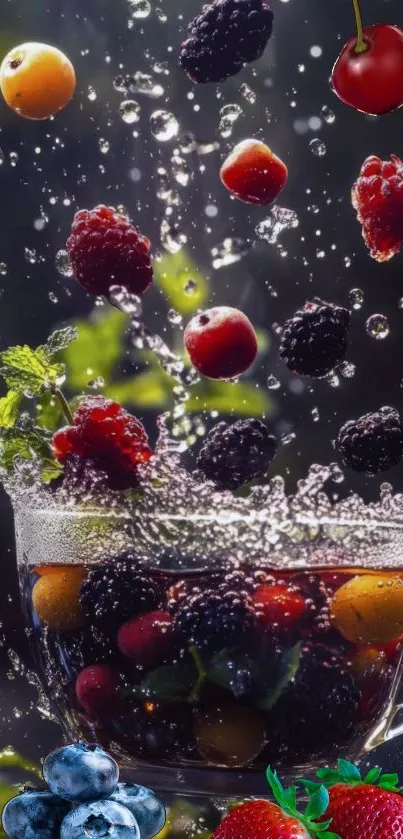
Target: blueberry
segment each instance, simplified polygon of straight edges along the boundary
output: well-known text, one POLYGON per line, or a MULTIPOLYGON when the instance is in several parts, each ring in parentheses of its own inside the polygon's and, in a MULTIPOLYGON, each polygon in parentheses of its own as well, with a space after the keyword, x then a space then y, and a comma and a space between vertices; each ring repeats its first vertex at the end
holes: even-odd
POLYGON ((78 802, 94 801, 108 798, 116 788, 119 778, 119 770, 115 761, 98 745, 88 745, 83 742, 80 742, 58 749, 50 754, 44 762, 43 773, 46 782, 52 792, 67 800, 78 802))
POLYGON ((125 807, 111 800, 105 800, 81 805, 69 813, 65 818, 61 826, 60 839, 140 839, 139 827, 132 813, 125 807))
POLYGON ((24 792, 9 801, 3 810, 2 819, 3 828, 9 839, 58 839, 61 823, 70 809, 70 804, 47 791, 32 791, 24 792))
POLYGON ((151 790, 143 786, 138 785, 132 782, 118 784, 116 791, 112 794, 111 799, 123 805, 130 810, 137 822, 139 827, 141 839, 150 839, 158 833, 163 827, 165 823, 166 817, 165 809, 162 803, 151 790))

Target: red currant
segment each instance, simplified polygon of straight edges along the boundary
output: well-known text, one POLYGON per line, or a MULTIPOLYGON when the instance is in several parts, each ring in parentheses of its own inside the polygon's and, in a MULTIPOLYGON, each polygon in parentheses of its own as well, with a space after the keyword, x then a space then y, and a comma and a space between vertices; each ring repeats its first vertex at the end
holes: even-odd
POLYGON ((256 334, 250 321, 241 311, 230 307, 215 307, 195 316, 188 325, 184 334, 184 344, 193 365, 203 375, 212 379, 230 379, 238 376, 249 368, 256 356, 258 347, 256 334))
POLYGON ((274 154, 269 147, 259 140, 247 139, 238 144, 227 158, 221 168, 220 173, 221 180, 228 191, 244 202, 264 206, 274 201, 282 190, 288 178, 288 170, 283 161, 274 154))

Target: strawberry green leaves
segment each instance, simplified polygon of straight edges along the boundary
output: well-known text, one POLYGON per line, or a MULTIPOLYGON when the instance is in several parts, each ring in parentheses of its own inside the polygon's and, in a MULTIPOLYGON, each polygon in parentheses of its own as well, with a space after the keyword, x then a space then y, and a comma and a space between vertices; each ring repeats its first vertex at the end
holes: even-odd
MULTIPOLYGON (((382 769, 378 767, 372 768, 363 779, 359 769, 356 765, 340 758, 335 769, 327 767, 318 770, 316 774, 320 780, 320 784, 328 787, 333 785, 342 783, 352 786, 356 786, 364 784, 369 785, 374 785, 391 792, 400 792, 399 779, 397 773, 386 774, 382 774, 382 769)), ((306 790, 311 793, 318 788, 319 784, 302 778, 302 782, 306 790)))
POLYGON ((323 817, 329 805, 329 794, 325 785, 313 784, 314 788, 310 794, 309 800, 304 813, 300 813, 297 808, 297 787, 292 787, 288 789, 284 789, 276 772, 268 767, 266 774, 267 780, 277 803, 286 814, 298 820, 303 825, 310 836, 322 839, 340 839, 339 835, 328 830, 331 825, 331 820, 325 820, 318 823, 316 820, 323 817))

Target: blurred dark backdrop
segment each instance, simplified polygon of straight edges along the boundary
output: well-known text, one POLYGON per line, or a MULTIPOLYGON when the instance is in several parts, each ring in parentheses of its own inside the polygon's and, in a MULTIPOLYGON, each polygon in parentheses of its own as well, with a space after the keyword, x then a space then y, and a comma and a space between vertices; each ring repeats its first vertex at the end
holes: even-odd
MULTIPOLYGON (((263 388, 271 374, 281 385, 271 393, 274 406, 269 419, 277 433, 295 432, 296 438, 281 456, 279 467, 293 481, 304 474, 312 460, 327 462, 333 458, 331 440, 344 420, 389 403, 401 409, 403 368, 401 357, 403 275, 401 256, 380 267, 368 257, 350 202, 350 188, 366 155, 402 153, 402 112, 379 119, 365 117, 342 105, 331 92, 328 79, 339 49, 354 30, 351 0, 273 0, 276 33, 261 61, 219 87, 193 87, 177 67, 177 50, 187 22, 196 14, 201 0, 151 0, 148 17, 146 0, 48 0, 34 4, 27 0, 0 0, 0 54, 28 39, 48 42, 63 48, 75 65, 78 82, 75 100, 53 120, 37 124, 20 119, 0 101, 0 173, 2 220, 0 235, 0 349, 17 342, 41 343, 54 325, 91 312, 93 303, 70 278, 60 275, 55 266, 56 253, 64 247, 74 210, 100 202, 123 205, 152 240, 154 254, 164 253, 159 230, 165 206, 157 196, 158 166, 170 171, 173 152, 186 146, 183 136, 191 132, 197 141, 220 144, 212 153, 184 155, 193 175, 187 188, 173 182, 181 203, 173 207, 171 220, 187 235, 186 250, 211 284, 210 302, 240 306, 265 333, 270 346, 252 374, 263 388), (349 359, 356 367, 356 374, 333 387, 327 382, 307 383, 290 376, 276 358, 278 339, 273 328, 313 294, 348 306, 351 289, 363 290, 363 307, 355 313, 349 359), (299 228, 283 232, 277 245, 258 240, 253 230, 269 213, 231 200, 221 186, 217 175, 220 162, 236 142, 251 135, 265 140, 288 164, 291 178, 278 203, 298 213, 299 228), (159 143, 150 131, 150 114, 161 109, 173 113, 179 122, 178 136, 159 143), (240 260, 214 270, 211 251, 229 237, 243 241, 247 252, 240 260), (126 96, 112 84, 118 74, 151 74, 155 98, 140 91, 126 96), (391 333, 383 340, 374 340, 365 330, 366 319, 375 312, 387 316, 391 333), (235 104, 242 108, 231 137, 223 137, 219 129, 221 108, 235 104), (117 110, 125 98, 135 99, 141 106, 139 122, 127 124, 117 110)), ((1 500, 1 609, 4 644, 1 654, 4 673, 9 668, 8 653, 10 647, 25 659, 27 654, 18 601, 11 509, 4 495, 1 500)), ((3 739, 42 751, 60 736, 56 728, 25 716, 34 697, 22 683, 4 680, 3 739)), ((181 336, 165 321, 168 305, 160 290, 152 290, 145 300, 146 323, 172 341, 181 336)), ((403 23, 400 0, 362 0, 365 22, 403 23)), ((348 475, 346 485, 373 498, 380 484, 348 475)), ((398 490, 403 486, 401 468, 389 476, 398 490)), ((152 431, 155 415, 151 410, 142 417, 152 431)))

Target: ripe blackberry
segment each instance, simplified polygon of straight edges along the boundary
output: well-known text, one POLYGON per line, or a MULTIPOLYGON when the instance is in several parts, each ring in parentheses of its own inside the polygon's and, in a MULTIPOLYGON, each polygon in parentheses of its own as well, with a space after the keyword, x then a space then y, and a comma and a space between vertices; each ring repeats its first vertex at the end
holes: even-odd
POLYGON ((230 426, 225 422, 218 423, 211 431, 204 442, 197 459, 197 464, 204 477, 214 482, 219 489, 235 490, 247 482, 265 475, 276 454, 277 448, 277 442, 274 436, 270 435, 266 425, 258 419, 238 420, 230 426))
POLYGON ((180 639, 183 645, 190 646, 194 645, 199 648, 220 649, 226 647, 234 647, 240 644, 248 638, 255 625, 255 618, 250 598, 244 593, 219 588, 215 590, 206 590, 202 593, 193 596, 181 603, 174 619, 174 632, 180 639))
POLYGON ((317 298, 305 304, 303 308, 297 311, 293 317, 285 322, 282 334, 279 355, 291 371, 300 375, 320 378, 329 374, 333 368, 345 358, 347 351, 347 335, 350 324, 350 315, 347 310, 317 298))
POLYGON ((96 295, 108 295, 111 286, 124 286, 131 294, 140 295, 145 292, 152 283, 153 273, 149 254, 150 242, 130 221, 127 217, 116 212, 113 208, 100 205, 91 210, 83 209, 76 213, 72 225, 71 234, 66 243, 75 278, 86 291, 96 295))
POLYGON ((117 629, 127 620, 139 614, 158 609, 162 602, 163 594, 158 584, 149 578, 143 570, 139 570, 134 563, 134 557, 124 554, 93 567, 81 588, 79 597, 81 606, 87 617, 96 625, 113 630, 117 629))
POLYGON ((188 25, 188 37, 181 46, 179 61, 182 67, 193 81, 197 83, 220 82, 238 73, 244 65, 252 62, 261 57, 271 36, 273 28, 273 12, 263 0, 215 0, 202 8, 201 13, 188 25))
POLYGON ((120 490, 137 485, 137 467, 149 460, 152 454, 146 433, 141 423, 118 404, 101 396, 89 396, 82 400, 74 417, 74 424, 57 431, 52 439, 56 457, 63 463, 73 455, 77 455, 81 458, 91 459, 93 466, 107 474, 110 488, 120 490))
POLYGON ((382 161, 379 157, 371 156, 366 159, 361 169, 360 174, 352 189, 352 204, 357 213, 358 220, 362 225, 362 235, 372 258, 379 262, 387 261, 400 251, 403 241, 403 163, 396 155, 392 155, 390 161, 382 161))
POLYGON ((366 414, 358 419, 347 422, 340 430, 335 443, 335 447, 345 466, 359 472, 365 472, 369 474, 376 474, 388 470, 399 463, 403 458, 403 428, 401 418, 397 410, 390 407, 383 407, 378 411, 366 414))

